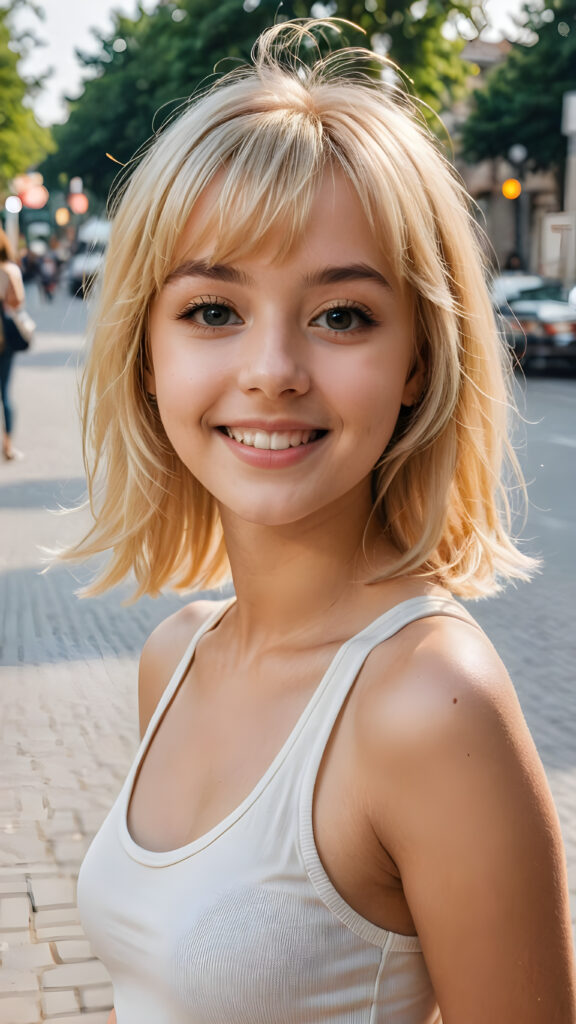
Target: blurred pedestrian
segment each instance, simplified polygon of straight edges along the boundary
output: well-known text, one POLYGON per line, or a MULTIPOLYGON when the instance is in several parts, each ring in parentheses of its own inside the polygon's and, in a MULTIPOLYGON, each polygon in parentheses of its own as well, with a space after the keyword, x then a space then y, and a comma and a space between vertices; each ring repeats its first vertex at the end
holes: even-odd
POLYGON ((142 742, 122 791, 86 856, 78 882, 79 908, 91 946, 111 970, 117 1024, 366 1024, 576 1024, 567 886, 560 832, 546 779, 504 667, 473 617, 454 597, 484 597, 509 578, 527 578, 534 564, 511 539, 501 464, 506 455, 518 469, 506 434, 510 405, 501 350, 471 216, 463 190, 406 98, 373 74, 387 62, 370 52, 341 50, 312 66, 315 30, 327 35, 338 22, 279 24, 257 43, 254 66, 237 70, 184 109, 141 159, 118 204, 91 332, 82 403, 93 527, 69 557, 112 551, 92 591, 101 593, 134 570, 140 593, 214 585, 231 572, 237 596, 220 602, 193 601, 159 626, 142 651, 139 687, 142 742))
POLYGON ((31 246, 23 252, 21 262, 22 276, 25 284, 32 283, 38 279, 40 267, 40 258, 31 246))
POLYGON ((43 297, 50 302, 53 301, 59 274, 59 264, 52 250, 48 250, 40 260, 39 273, 39 283, 43 297))
MULTIPOLYGON (((18 310, 24 300, 24 289, 21 271, 18 265, 10 242, 4 230, 0 228, 0 301, 7 312, 18 310)), ((11 381, 14 353, 2 335, 0 339, 0 393, 2 405, 4 425, 2 445, 3 458, 8 461, 21 456, 20 452, 13 446, 12 437, 14 422, 14 414, 11 399, 11 381)))
POLYGON ((508 272, 523 272, 525 268, 519 252, 513 251, 509 253, 504 265, 504 270, 508 272))

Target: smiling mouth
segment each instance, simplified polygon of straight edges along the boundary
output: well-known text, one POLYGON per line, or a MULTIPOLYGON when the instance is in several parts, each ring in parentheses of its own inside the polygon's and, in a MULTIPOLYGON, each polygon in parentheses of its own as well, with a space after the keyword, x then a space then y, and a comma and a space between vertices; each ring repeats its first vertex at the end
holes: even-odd
POLYGON ((223 426, 219 428, 225 434, 232 439, 243 445, 263 450, 272 450, 276 451, 299 447, 317 441, 328 432, 324 430, 300 430, 267 432, 259 429, 252 429, 223 426))

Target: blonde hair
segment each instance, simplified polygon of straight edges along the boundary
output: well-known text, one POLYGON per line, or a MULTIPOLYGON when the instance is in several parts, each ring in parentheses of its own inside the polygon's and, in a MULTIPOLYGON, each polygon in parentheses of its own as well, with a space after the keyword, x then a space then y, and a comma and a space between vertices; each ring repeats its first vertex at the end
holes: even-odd
POLYGON ((464 189, 413 107, 399 89, 374 76, 376 54, 345 48, 313 63, 299 59, 326 24, 306 21, 281 24, 265 32, 255 46, 252 65, 230 72, 186 108, 148 147, 117 199, 108 254, 90 330, 91 347, 82 386, 84 452, 93 525, 86 537, 63 556, 74 561, 112 548, 111 559, 87 592, 100 593, 134 571, 139 594, 156 593, 164 586, 187 589, 221 582, 229 570, 216 501, 179 461, 145 392, 148 309, 175 265, 175 253, 181 232, 206 187, 219 175, 220 196, 197 243, 214 238, 214 262, 256 249, 273 229, 282 227, 286 251, 303 233, 321 174, 327 169, 342 169, 360 198, 397 289, 411 301, 416 323, 416 342, 427 373, 422 400, 401 415, 393 438, 373 473, 374 512, 400 554, 386 576, 415 572, 433 577, 456 594, 471 597, 493 593, 502 578, 526 578, 533 563, 510 539, 510 506, 501 475, 503 459, 508 461, 523 486, 508 438, 509 397, 506 382, 510 363, 498 334, 486 286, 480 244, 464 189))

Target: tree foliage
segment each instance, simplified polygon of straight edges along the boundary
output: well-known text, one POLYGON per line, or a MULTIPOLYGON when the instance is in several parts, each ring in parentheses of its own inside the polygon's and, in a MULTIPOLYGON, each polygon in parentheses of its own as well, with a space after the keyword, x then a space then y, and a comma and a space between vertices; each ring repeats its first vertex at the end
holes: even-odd
POLYGON ((444 110, 454 98, 464 92, 469 68, 460 55, 469 35, 478 33, 486 24, 482 2, 468 2, 440 0, 418 0, 414 3, 404 0, 334 0, 329 12, 361 26, 372 44, 378 47, 383 45, 390 57, 412 81, 414 94, 436 111, 444 110))
POLYGON ((576 90, 576 0, 545 0, 544 6, 533 1, 524 5, 528 43, 519 43, 514 46, 506 60, 489 74, 484 87, 474 93, 472 111, 462 130, 461 139, 463 157, 471 162, 494 157, 506 157, 512 144, 522 144, 527 148, 529 165, 538 170, 562 166, 566 151, 566 138, 561 134, 562 98, 566 91, 576 90))
POLYGON ((26 80, 19 74, 18 64, 29 40, 29 34, 18 36, 14 31, 11 21, 11 16, 15 8, 24 4, 20 2, 0 5, 0 191, 5 194, 12 178, 36 165, 51 147, 50 132, 37 123, 31 109, 24 101, 32 95, 35 84, 26 80))
MULTIPOLYGON (((215 72, 245 61, 258 34, 276 21, 318 13, 319 5, 300 0, 243 0, 178 0, 160 0, 155 10, 147 14, 140 5, 134 19, 115 13, 112 34, 95 33, 98 50, 95 54, 77 53, 88 74, 80 98, 70 101, 69 121, 53 129, 58 150, 42 167, 50 185, 54 186, 59 178, 80 174, 91 191, 103 198, 119 168, 105 154, 124 164, 179 105, 215 72)), ((411 5, 403 0, 328 0, 321 11, 355 22, 391 56, 414 81, 415 92, 432 107, 439 110, 450 95, 463 86, 466 72, 459 55, 464 43, 455 29, 449 39, 443 30, 448 20, 458 29, 458 19, 483 24, 481 5, 460 0, 419 0, 411 5)), ((366 45, 366 36, 348 30, 345 44, 366 45)))
POLYGON ((140 6, 134 19, 115 12, 112 34, 94 33, 98 49, 95 54, 76 52, 88 74, 80 97, 69 102, 70 112, 68 122, 53 129, 58 151, 46 161, 42 169, 49 183, 54 186, 60 176, 81 175, 88 188, 101 197, 105 196, 119 168, 110 158, 124 164, 198 86, 213 74, 215 64, 227 57, 246 60, 257 33, 274 18, 273 0, 267 0, 251 13, 244 12, 237 0, 223 0, 216 6, 209 0, 180 0, 179 4, 162 2, 154 12, 146 13, 140 6))

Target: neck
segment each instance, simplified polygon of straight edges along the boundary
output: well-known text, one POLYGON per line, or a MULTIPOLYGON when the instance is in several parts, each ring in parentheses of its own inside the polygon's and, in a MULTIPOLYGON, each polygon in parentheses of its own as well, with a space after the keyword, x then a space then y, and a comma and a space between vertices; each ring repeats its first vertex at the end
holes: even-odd
POLYGON ((225 510, 221 510, 223 528, 237 596, 237 622, 240 645, 246 649, 276 646, 289 638, 292 642, 312 636, 329 613, 338 614, 338 608, 344 609, 374 575, 374 564, 382 564, 383 545, 374 529, 366 529, 369 511, 364 508, 355 518, 325 509, 321 518, 278 527, 262 526, 239 521, 225 510))

